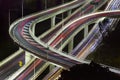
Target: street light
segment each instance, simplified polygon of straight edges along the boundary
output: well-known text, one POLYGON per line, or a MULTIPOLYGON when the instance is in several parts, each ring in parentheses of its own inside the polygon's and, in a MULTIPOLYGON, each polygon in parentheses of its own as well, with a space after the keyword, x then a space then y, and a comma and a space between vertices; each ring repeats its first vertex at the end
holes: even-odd
POLYGON ((47 0, 45 0, 45 9, 47 9, 47 0))
POLYGON ((9 9, 8 14, 8 21, 10 27, 11 21, 11 11, 19 11, 16 9, 9 9))
POLYGON ((24 0, 22 0, 21 3, 22 15, 22 19, 23 17, 24 12, 23 14, 24 3, 24 0))
MULTIPOLYGON (((11 19, 11 11, 17 11, 17 9, 9 9, 8 15, 8 19, 9 25, 10 27, 11 19)), ((21 3, 21 10, 22 8, 21 12, 22 10, 21 16, 22 14, 22 19, 23 17, 24 11, 23 13, 24 9, 23 11, 24 5, 24 0, 22 0, 21 3)))
POLYGON ((10 20, 11 22, 10 17, 10 8, 8 14, 8 18, 9 28, 10 26, 10 20))
POLYGON ((64 0, 62 0, 62 4, 64 4, 64 0))

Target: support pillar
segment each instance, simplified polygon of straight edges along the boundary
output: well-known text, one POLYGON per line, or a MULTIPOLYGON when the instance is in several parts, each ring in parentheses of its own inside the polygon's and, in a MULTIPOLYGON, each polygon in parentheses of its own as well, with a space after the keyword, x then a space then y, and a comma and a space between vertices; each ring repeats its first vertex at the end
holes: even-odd
POLYGON ((32 31, 35 37, 35 25, 36 23, 33 24, 34 27, 32 27, 32 31))
POLYGON ((49 71, 50 71, 54 70, 52 69, 55 68, 55 65, 51 64, 49 66, 49 71))
POLYGON ((26 51, 25 52, 25 64, 26 64, 30 61, 32 57, 30 53, 26 51))
POLYGON ((68 45, 68 52, 71 52, 73 50, 74 44, 74 38, 72 38, 68 45))
POLYGON ((88 27, 87 25, 84 29, 84 39, 88 34, 88 27))
POLYGON ((23 50, 20 46, 19 49, 19 50, 23 50))
POLYGON ((56 16, 53 16, 51 19, 51 27, 52 29, 55 25, 55 20, 56 16))
POLYGON ((72 10, 70 10, 67 12, 67 13, 69 17, 72 13, 72 10))

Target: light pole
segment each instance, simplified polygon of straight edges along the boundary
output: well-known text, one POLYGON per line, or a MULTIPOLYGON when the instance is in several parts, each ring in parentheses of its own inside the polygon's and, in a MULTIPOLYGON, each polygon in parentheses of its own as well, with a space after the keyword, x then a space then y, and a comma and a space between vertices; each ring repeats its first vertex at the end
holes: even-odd
POLYGON ((22 13, 22 19, 23 17, 24 12, 23 14, 24 4, 24 0, 22 0, 21 3, 21 10, 22 8, 21 12, 22 11, 21 15, 22 13))
POLYGON ((10 26, 10 21, 11 23, 10 18, 10 8, 8 14, 8 18, 9 28, 10 26))
POLYGON ((47 0, 45 0, 45 9, 47 9, 47 0))
POLYGON ((62 4, 64 4, 64 0, 62 0, 62 4))
MULTIPOLYGON (((60 38, 62 39, 61 43, 61 47, 62 49, 63 41, 63 36, 60 38)), ((62 13, 62 21, 64 18, 64 13, 62 13)), ((62 29, 63 29, 64 23, 63 21, 62 25, 62 29)), ((62 4, 64 4, 64 0, 62 0, 62 4)))
POLYGON ((16 9, 9 9, 8 12, 8 21, 10 27, 11 21, 11 11, 19 11, 16 9))

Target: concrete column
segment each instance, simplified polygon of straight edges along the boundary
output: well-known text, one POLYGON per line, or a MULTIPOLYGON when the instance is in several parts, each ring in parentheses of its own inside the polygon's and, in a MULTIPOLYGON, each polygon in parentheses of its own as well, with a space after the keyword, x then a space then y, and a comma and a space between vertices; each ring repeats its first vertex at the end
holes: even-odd
POLYGON ((68 45, 68 52, 71 52, 73 50, 74 44, 74 38, 72 38, 68 45))
POLYGON ((87 25, 84 29, 84 39, 88 34, 88 27, 87 25))
POLYGON ((26 64, 30 61, 32 57, 30 53, 26 51, 25 52, 25 64, 26 64))
POLYGON ((20 46, 19 49, 19 50, 23 50, 20 46))
POLYGON ((55 68, 55 65, 51 64, 50 63, 49 70, 50 71, 54 70, 52 69, 55 68))
POLYGON ((32 27, 32 31, 35 36, 35 25, 36 23, 33 24, 34 27, 32 27))
POLYGON ((51 19, 51 27, 52 29, 55 25, 55 20, 56 16, 53 16, 51 19))
POLYGON ((72 13, 72 10, 70 10, 67 12, 67 13, 69 17, 72 13))

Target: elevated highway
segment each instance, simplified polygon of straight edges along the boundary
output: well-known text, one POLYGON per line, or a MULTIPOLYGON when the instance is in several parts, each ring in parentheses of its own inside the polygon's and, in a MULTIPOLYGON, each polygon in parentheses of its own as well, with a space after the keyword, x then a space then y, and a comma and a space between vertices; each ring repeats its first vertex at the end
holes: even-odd
MULTIPOLYGON (((31 30, 29 29, 30 25, 29 27, 27 26, 28 27, 24 26, 24 25, 29 22, 32 23, 32 20, 31 22, 28 20, 32 18, 29 18, 20 23, 19 24, 16 28, 16 26, 14 26, 14 30, 12 25, 12 28, 10 28, 10 32, 12 32, 13 29, 13 33, 12 35, 11 33, 11 35, 16 42, 21 46, 25 48, 29 49, 30 52, 33 52, 36 56, 41 57, 54 63, 58 65, 62 66, 66 68, 68 68, 76 64, 82 63, 86 63, 88 62, 77 60, 77 59, 72 57, 68 55, 66 55, 61 52, 54 49, 47 45, 46 47, 45 43, 44 45, 42 41, 41 42, 38 42, 37 38, 33 36, 33 34, 31 30), (25 29, 28 28, 28 32, 27 30, 23 30, 25 29), (26 34, 29 33, 31 35, 26 34), (13 34, 15 36, 12 36, 13 34), (36 53, 34 53, 34 52, 38 52, 36 53), (25 33, 26 31, 27 33, 25 33), (27 35, 27 39, 26 37, 27 35), (39 45, 37 44, 39 43, 39 45), (21 25, 23 26, 20 26, 21 25), (34 42, 31 42, 32 41, 34 42)), ((100 17, 103 17, 108 16, 106 17, 115 16, 117 15, 118 16, 120 15, 120 11, 118 10, 114 10, 116 11, 107 11, 103 12, 95 13, 88 15, 84 16, 74 20, 65 27, 69 27, 67 26, 72 27, 73 27, 73 23, 75 28, 75 26, 78 26, 83 25, 85 23, 91 20, 93 20, 100 17)), ((82 29, 82 27, 76 27, 77 28, 76 31, 78 28, 82 29)), ((13 24, 16 25, 18 24, 13 24)))
MULTIPOLYGON (((54 15, 56 15, 72 9, 71 10, 82 5, 83 4, 86 2, 85 0, 83 1, 83 0, 74 0, 74 1, 59 6, 40 13, 36 13, 39 14, 39 16, 41 15, 41 18, 43 18, 44 17, 44 19, 46 19, 54 15), (51 12, 52 14, 51 16, 49 16, 51 12), (64 10, 61 9, 64 8, 64 10), (48 15, 49 14, 49 15, 48 15)), ((14 69, 14 68, 12 68, 12 67, 16 66, 18 62, 17 62, 17 60, 16 61, 17 63, 12 65, 11 68, 9 67, 9 69, 3 69, 3 68, 1 68, 3 70, 3 72, 0 72, 1 74, 4 73, 7 74, 6 72, 8 72, 8 75, 10 75, 10 71, 13 72, 13 70, 12 69, 14 69), (11 70, 9 71, 9 70, 11 70), (5 71, 7 71, 5 72, 5 71)), ((4 67, 5 65, 11 65, 6 63, 6 61, 8 61, 9 60, 10 61, 11 60, 12 63, 14 63, 14 61, 12 62, 12 60, 10 59, 5 60, 0 65, 1 67, 4 67)), ((17 57, 9 57, 14 59, 14 58, 17 58, 17 57)), ((16 55, 17 56, 19 57, 19 55, 16 55)), ((15 54, 13 56, 15 56, 15 54)), ((3 79, 2 77, 1 79, 3 79)), ((40 18, 40 17, 39 17, 40 18)), ((43 20, 43 19, 42 19, 43 20)), ((22 50, 23 51, 23 50, 22 50)), ((24 58, 24 57, 23 57, 24 58)))
MULTIPOLYGON (((75 58, 65 54, 62 53, 64 52, 61 52, 47 45, 43 42, 38 40, 34 35, 32 32, 31 28, 31 24, 36 20, 36 18, 33 14, 33 16, 26 17, 17 21, 11 25, 10 30, 9 29, 10 33, 10 34, 14 41, 20 45, 22 47, 28 50, 38 57, 40 57, 44 59, 62 66, 66 68, 68 68, 74 65, 79 63, 83 63, 85 61, 80 62, 82 61, 78 60, 75 58)), ((69 24, 65 26, 63 30, 65 30, 68 27, 74 27, 73 31, 75 28, 76 30, 80 28, 81 29, 83 29, 83 27, 79 27, 77 26, 85 24, 86 21, 88 23, 90 21, 100 17, 118 15, 119 17, 119 10, 117 11, 109 11, 96 13, 88 15, 81 17, 78 19, 76 19, 72 21, 69 24)), ((62 30, 60 31, 61 33, 62 31, 62 30)), ((64 40, 64 37, 63 38, 64 40)))
MULTIPOLYGON (((89 4, 91 1, 86 4, 85 4, 85 6, 83 6, 83 7, 78 9, 76 12, 74 12, 74 15, 71 16, 71 17, 67 18, 68 20, 70 18, 72 19, 72 18, 75 18, 72 16, 77 15, 80 16, 81 14, 79 14, 81 12, 81 10, 84 10, 82 8, 89 7, 89 6, 94 6, 92 4, 89 4), (77 11, 80 10, 80 11, 77 11), (78 15, 79 14, 79 15, 78 15)), ((84 12, 84 14, 87 13, 97 10, 100 6, 102 6, 103 4, 105 4, 106 1, 102 1, 102 0, 100 0, 100 4, 99 5, 95 5, 95 7, 90 7, 89 9, 91 10, 88 12, 87 10, 86 11, 82 11, 82 12, 84 12)), ((58 26, 59 28, 60 26, 58 26)), ((40 20, 39 20, 40 21, 40 20)), ((60 23, 61 24, 61 23, 60 23)), ((56 28, 56 27, 55 27, 56 28)))
MULTIPOLYGON (((94 19, 101 17, 108 16, 106 17, 111 16, 112 16, 112 17, 117 15, 118 16, 120 15, 119 12, 120 14, 119 10, 115 11, 109 11, 97 13, 95 13, 81 17, 82 18, 78 18, 74 20, 70 21, 70 23, 66 24, 64 28, 60 29, 57 34, 53 39, 54 40, 50 40, 49 44, 50 45, 46 44, 40 40, 42 42, 39 42, 39 39, 34 36, 34 32, 32 32, 33 27, 32 24, 36 23, 33 21, 37 21, 36 17, 32 16, 26 17, 28 18, 23 18, 23 19, 16 22, 12 24, 11 28, 10 29, 10 34, 11 36, 15 41, 16 42, 21 46, 31 52, 38 57, 42 57, 44 59, 51 61, 51 62, 64 67, 64 68, 68 68, 67 69, 72 66, 79 63, 88 63, 90 62, 82 61, 81 61, 68 55, 65 55, 64 52, 58 51, 57 50, 52 48, 56 44, 57 41, 53 41, 57 39, 58 39, 58 42, 60 39, 61 41, 61 35, 62 35, 62 39, 63 39, 62 41, 67 41, 65 39, 69 38, 70 35, 76 35, 72 33, 75 33, 76 31, 79 32, 78 30, 81 30, 85 28, 80 26, 85 24, 89 22, 86 22, 92 19, 94 22, 94 19), (65 35, 63 37, 63 31, 65 35), (71 30, 72 31, 68 32, 67 31, 71 30), (67 32, 67 36, 66 33, 66 31, 67 32), (53 42, 55 43, 50 43, 53 42), (32 49, 33 51, 30 50, 32 49), (58 38, 59 38, 60 38, 59 40, 58 38), (52 47, 50 47, 51 45, 52 47), (42 50, 39 50, 40 49, 42 50), (60 61, 62 62, 59 62, 60 61)), ((98 30, 94 29, 96 32, 100 30, 98 30)), ((97 36, 100 33, 96 33, 97 36)))

